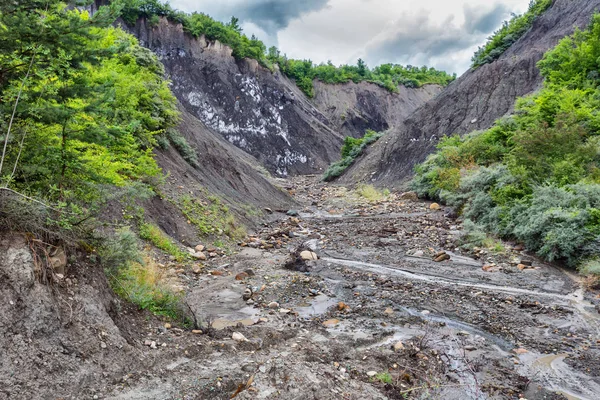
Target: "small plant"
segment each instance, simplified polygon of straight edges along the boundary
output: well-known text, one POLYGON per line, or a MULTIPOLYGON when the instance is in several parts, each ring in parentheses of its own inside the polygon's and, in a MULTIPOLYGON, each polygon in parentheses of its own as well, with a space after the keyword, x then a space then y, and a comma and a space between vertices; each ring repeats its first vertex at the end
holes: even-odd
POLYGON ((181 296, 168 287, 165 283, 165 277, 163 272, 157 264, 149 257, 144 257, 141 262, 129 262, 125 266, 121 267, 117 273, 112 275, 112 284, 113 288, 118 295, 127 299, 139 307, 144 310, 148 310, 157 315, 165 316, 176 320, 182 316, 181 296))
POLYGON ((390 194, 389 190, 380 191, 371 185, 363 184, 359 184, 356 189, 356 193, 361 197, 371 202, 375 202, 384 200, 390 194))
POLYGON ((179 263, 190 257, 178 247, 173 240, 168 237, 158 226, 144 222, 139 229, 140 238, 147 240, 159 249, 174 257, 179 263))
POLYGON ((375 377, 375 379, 385 384, 391 384, 393 383, 393 379, 390 373, 388 372, 384 372, 382 373, 378 373, 375 377))

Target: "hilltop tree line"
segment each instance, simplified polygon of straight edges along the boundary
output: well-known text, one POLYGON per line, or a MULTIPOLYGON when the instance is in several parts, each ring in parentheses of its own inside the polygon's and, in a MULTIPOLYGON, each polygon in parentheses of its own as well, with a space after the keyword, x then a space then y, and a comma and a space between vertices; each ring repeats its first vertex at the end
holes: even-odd
POLYGON ((277 65, 282 73, 294 80, 300 89, 309 97, 314 96, 313 80, 317 79, 326 83, 371 82, 379 85, 392 92, 397 92, 399 85, 415 88, 428 84, 437 84, 446 86, 456 78, 456 74, 452 75, 432 68, 385 64, 371 69, 360 58, 356 65, 335 66, 330 62, 316 65, 310 60, 297 60, 289 58, 275 47, 267 49, 264 43, 253 35, 250 38, 243 33, 238 19, 234 17, 227 23, 217 21, 205 14, 196 12, 189 14, 174 9, 167 3, 163 3, 158 0, 124 0, 123 18, 126 23, 132 25, 140 18, 145 18, 151 25, 159 23, 159 17, 164 17, 171 21, 182 24, 186 32, 196 37, 204 35, 208 40, 221 42, 232 48, 234 57, 257 59, 263 66, 272 69, 277 65))

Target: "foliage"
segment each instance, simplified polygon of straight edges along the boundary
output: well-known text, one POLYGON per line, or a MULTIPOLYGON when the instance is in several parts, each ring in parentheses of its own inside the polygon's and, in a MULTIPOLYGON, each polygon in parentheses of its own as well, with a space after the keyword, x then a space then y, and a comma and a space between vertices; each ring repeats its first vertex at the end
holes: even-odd
POLYGON ((98 200, 98 187, 103 185, 124 186, 136 181, 147 181, 161 172, 153 157, 152 149, 156 142, 155 135, 174 125, 178 117, 174 98, 162 76, 164 71, 156 57, 148 50, 141 47, 133 36, 110 26, 117 16, 118 4, 102 8, 92 17, 86 12, 54 0, 43 2, 26 2, 3 4, 0 8, 0 88, 3 99, 0 111, 0 143, 6 144, 4 168, 0 173, 3 182, 23 192, 36 196, 41 194, 55 200, 90 203, 98 200), (14 107, 15 119, 11 118, 14 107))
POLYGON ((328 168, 323 177, 323 180, 329 182, 342 175, 347 168, 352 165, 356 158, 361 155, 368 146, 374 143, 382 137, 385 133, 379 133, 371 130, 367 130, 363 138, 358 139, 350 137, 345 138, 343 146, 341 150, 342 158, 341 160, 333 164, 328 168))
POLYGON ((189 194, 174 198, 168 200, 177 206, 190 223, 194 225, 202 236, 213 235, 217 236, 224 235, 233 240, 240 240, 246 237, 246 231, 243 225, 239 224, 229 209, 218 197, 211 195, 206 195, 206 201, 199 197, 193 198, 189 194))
POLYGON ((154 314, 168 317, 174 319, 178 319, 183 318, 185 314, 182 309, 182 297, 165 284, 165 275, 159 266, 149 257, 144 257, 142 262, 130 262, 120 268, 116 274, 112 275, 112 285, 116 294, 130 301, 141 309, 148 310, 154 314))
POLYGON ((330 84, 353 82, 372 82, 396 93, 399 85, 416 88, 428 84, 437 84, 445 86, 457 77, 431 68, 385 64, 370 70, 362 59, 358 60, 357 65, 334 66, 331 62, 315 65, 309 60, 301 60, 289 59, 275 47, 267 49, 263 42, 254 36, 248 38, 239 26, 239 20, 234 17, 227 23, 220 22, 203 13, 188 14, 172 9, 168 3, 162 3, 157 0, 124 0, 123 19, 132 26, 138 19, 143 17, 149 20, 160 16, 183 25, 184 30, 195 37, 204 36, 211 41, 218 41, 232 48, 234 57, 238 59, 247 58, 255 59, 268 69, 277 65, 282 73, 294 80, 299 88, 309 97, 314 97, 313 80, 317 79, 330 84))
POLYGON ((179 248, 177 244, 156 225, 147 223, 143 223, 139 228, 139 233, 141 238, 147 240, 159 249, 174 257, 176 261, 180 262, 186 260, 190 256, 179 248))
POLYGON ((552 4, 554 0, 530 0, 529 8, 523 15, 514 15, 510 21, 505 21, 500 29, 495 32, 488 40, 486 44, 478 49, 472 58, 472 67, 477 67, 494 61, 498 58, 530 29, 535 19, 545 12, 552 4))
POLYGON ((374 378, 380 382, 386 384, 390 384, 390 386, 393 382, 393 379, 391 374, 388 372, 381 372, 383 373, 378 373, 374 378))
POLYGON ((564 260, 571 264, 592 258, 600 249, 600 123, 597 111, 600 107, 600 77, 598 73, 600 54, 600 16, 596 15, 588 29, 563 40, 538 63, 545 80, 544 87, 537 94, 518 100, 515 113, 512 117, 500 120, 489 130, 460 137, 454 135, 439 142, 438 151, 417 167, 413 187, 419 195, 444 201, 462 211, 467 224, 474 224, 480 232, 486 231, 499 236, 517 239, 547 260, 564 260))
POLYGON ((375 202, 383 200, 389 195, 389 190, 381 191, 377 189, 372 185, 363 184, 359 184, 356 189, 356 193, 361 197, 371 202, 375 202))
POLYGON ((164 135, 159 135, 157 138, 157 142, 160 148, 164 150, 168 149, 171 143, 182 157, 194 168, 199 168, 200 164, 197 153, 190 145, 183 135, 177 129, 171 128, 173 129, 167 129, 164 135))

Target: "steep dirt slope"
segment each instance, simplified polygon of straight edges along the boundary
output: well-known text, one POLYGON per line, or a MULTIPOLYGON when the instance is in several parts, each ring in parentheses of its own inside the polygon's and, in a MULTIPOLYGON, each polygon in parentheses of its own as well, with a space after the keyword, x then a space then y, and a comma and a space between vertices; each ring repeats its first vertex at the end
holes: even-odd
POLYGON ((338 157, 342 136, 329 128, 327 119, 318 111, 290 80, 280 74, 262 67, 254 60, 244 60, 236 61, 230 48, 219 43, 209 43, 203 38, 196 39, 184 33, 182 26, 163 19, 155 28, 148 27, 144 20, 140 20, 132 30, 142 43, 158 54, 173 82, 172 90, 188 111, 210 128, 224 137, 231 143, 254 156, 272 172, 281 176, 317 172, 338 157))
POLYGON ((313 101, 317 108, 322 111, 336 131, 341 133, 345 136, 362 137, 367 129, 378 131, 384 131, 397 126, 416 109, 439 94, 443 88, 438 85, 427 85, 418 89, 408 88, 401 86, 398 93, 391 93, 387 90, 374 84, 365 82, 357 83, 351 82, 344 84, 333 85, 315 81, 315 96, 313 101))
POLYGON ((495 62, 467 72, 443 91, 440 95, 420 108, 399 126, 387 137, 376 144, 366 156, 352 167, 341 181, 347 182, 370 181, 380 186, 403 187, 412 174, 414 165, 424 160, 426 156, 434 150, 436 144, 441 137, 455 133, 463 134, 476 130, 489 128, 495 120, 511 111, 516 98, 532 92, 539 88, 542 80, 536 65, 546 51, 555 46, 560 39, 572 33, 575 27, 586 27, 593 13, 600 7, 600 0, 556 0, 552 7, 534 23, 533 27, 499 59, 495 62))

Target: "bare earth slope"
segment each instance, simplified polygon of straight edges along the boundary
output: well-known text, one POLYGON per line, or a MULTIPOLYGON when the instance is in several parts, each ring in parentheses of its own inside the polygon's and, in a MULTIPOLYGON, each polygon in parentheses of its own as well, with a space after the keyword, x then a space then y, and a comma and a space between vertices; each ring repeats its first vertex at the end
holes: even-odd
POLYGON ((443 88, 438 85, 429 85, 416 89, 399 86, 399 93, 391 93, 387 90, 375 84, 363 82, 357 84, 353 82, 333 85, 315 81, 315 96, 313 101, 316 106, 329 120, 334 129, 345 136, 362 137, 367 129, 371 129, 380 132, 397 126, 416 109, 439 94, 443 88))
POLYGON ((244 60, 236 61, 230 48, 219 43, 209 43, 202 37, 197 39, 185 34, 181 25, 171 23, 164 19, 155 28, 147 27, 144 19, 138 21, 133 31, 142 44, 153 50, 160 58, 173 82, 172 89, 184 108, 210 128, 236 146, 253 155, 272 172, 281 175, 316 172, 337 158, 342 136, 329 128, 327 119, 312 105, 293 83, 279 73, 263 68, 254 60, 244 60))
POLYGON ((535 21, 533 27, 500 58, 495 62, 467 72, 435 98, 420 108, 399 126, 387 137, 376 144, 367 155, 352 167, 341 181, 348 182, 371 181, 381 186, 402 187, 410 177, 416 164, 423 161, 427 155, 433 151, 440 137, 456 133, 463 134, 476 130, 489 128, 495 120, 512 111, 516 98, 533 92, 540 87, 542 80, 536 65, 546 51, 555 46, 560 39, 572 33, 576 27, 585 27, 593 14, 600 6, 600 0, 556 0, 552 7, 541 17, 535 21))

